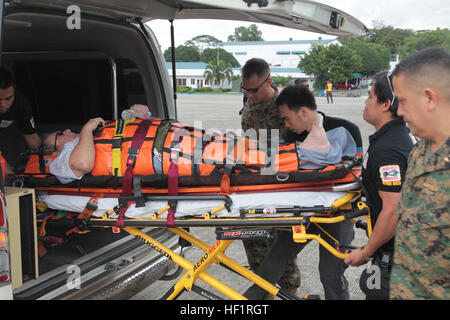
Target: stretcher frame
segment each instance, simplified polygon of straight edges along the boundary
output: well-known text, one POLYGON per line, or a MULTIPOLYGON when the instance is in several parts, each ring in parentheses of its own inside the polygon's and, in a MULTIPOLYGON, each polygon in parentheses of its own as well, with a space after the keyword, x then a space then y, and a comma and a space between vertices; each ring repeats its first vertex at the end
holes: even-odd
MULTIPOLYGON (((211 246, 202 241, 184 229, 196 227, 237 228, 292 228, 293 234, 293 241, 298 242, 317 241, 336 257, 344 260, 349 255, 333 247, 318 235, 306 233, 307 227, 310 223, 321 224, 337 223, 347 220, 357 223, 356 217, 363 216, 367 223, 367 230, 369 237, 373 229, 370 223, 368 206, 361 200, 361 190, 350 191, 344 196, 333 203, 331 207, 313 208, 292 208, 293 217, 261 218, 249 218, 245 219, 231 218, 214 218, 214 213, 227 208, 227 196, 221 196, 225 204, 205 213, 202 218, 176 219, 174 226, 167 229, 204 252, 201 258, 195 263, 188 261, 180 254, 176 253, 140 230, 140 228, 149 227, 166 228, 166 219, 159 219, 158 215, 168 210, 168 206, 154 213, 151 219, 127 219, 123 220, 124 225, 122 229, 170 260, 186 271, 184 274, 166 294, 161 299, 173 300, 177 298, 184 291, 193 291, 203 295, 208 298, 219 298, 213 294, 199 288, 195 283, 199 279, 216 289, 227 297, 236 300, 245 300, 246 298, 208 273, 208 268, 213 264, 219 264, 231 270, 259 286, 266 291, 274 296, 283 299, 307 299, 312 297, 306 294, 300 298, 270 283, 225 255, 225 251, 235 240, 219 239, 211 246), (311 214, 315 209, 320 212, 311 214), (352 209, 352 203, 356 204, 352 209)), ((115 211, 113 209, 101 218, 93 218, 83 222, 85 227, 112 227, 114 232, 119 232, 116 226, 117 220, 108 216, 115 211)), ((183 196, 179 200, 185 200, 190 196, 183 196)))

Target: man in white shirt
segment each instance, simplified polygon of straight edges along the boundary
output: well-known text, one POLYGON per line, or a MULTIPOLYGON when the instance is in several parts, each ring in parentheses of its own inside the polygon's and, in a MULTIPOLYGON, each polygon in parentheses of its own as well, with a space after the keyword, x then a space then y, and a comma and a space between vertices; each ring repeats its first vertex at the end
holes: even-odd
POLYGON ((95 150, 93 136, 93 131, 100 125, 104 125, 106 121, 99 117, 89 120, 82 128, 79 134, 73 132, 69 129, 51 133, 45 138, 44 145, 53 149, 51 154, 58 154, 58 157, 54 159, 50 165, 50 172, 54 175, 63 183, 68 183, 74 180, 78 180, 93 169, 95 160, 95 150))
MULTIPOLYGON (((69 129, 62 131, 53 132, 49 134, 43 139, 44 153, 58 155, 50 164, 50 173, 56 176, 61 183, 69 183, 75 180, 79 180, 93 169, 95 160, 95 148, 93 138, 93 132, 97 127, 105 125, 105 120, 99 117, 89 120, 82 128, 79 134, 73 132, 69 129)), ((150 115, 148 107, 144 105, 134 105, 122 113, 122 117, 130 112, 135 114, 135 116, 145 117, 150 115)))

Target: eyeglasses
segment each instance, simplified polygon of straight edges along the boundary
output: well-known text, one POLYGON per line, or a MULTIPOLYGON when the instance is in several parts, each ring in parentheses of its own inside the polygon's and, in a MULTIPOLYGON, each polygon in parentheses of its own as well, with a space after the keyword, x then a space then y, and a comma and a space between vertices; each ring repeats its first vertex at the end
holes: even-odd
POLYGON ((241 92, 248 93, 256 93, 263 85, 269 78, 270 77, 270 73, 267 77, 258 87, 254 88, 244 88, 241 82, 241 92))
POLYGON ((392 75, 392 71, 388 73, 387 72, 386 78, 390 88, 392 95, 391 107, 392 107, 396 98, 393 87, 391 81, 392 75))
POLYGON ((53 151, 56 151, 57 149, 57 145, 56 147, 58 137, 62 136, 64 133, 60 131, 58 131, 57 133, 56 131, 55 138, 53 147, 53 151))

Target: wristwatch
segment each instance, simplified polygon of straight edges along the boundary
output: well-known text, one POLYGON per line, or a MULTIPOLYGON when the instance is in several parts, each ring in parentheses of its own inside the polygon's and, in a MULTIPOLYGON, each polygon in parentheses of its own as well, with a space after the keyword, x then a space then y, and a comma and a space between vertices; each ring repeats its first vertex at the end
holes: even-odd
POLYGON ((366 253, 364 250, 365 246, 364 246, 362 247, 361 248, 361 253, 366 263, 370 261, 371 259, 366 253))

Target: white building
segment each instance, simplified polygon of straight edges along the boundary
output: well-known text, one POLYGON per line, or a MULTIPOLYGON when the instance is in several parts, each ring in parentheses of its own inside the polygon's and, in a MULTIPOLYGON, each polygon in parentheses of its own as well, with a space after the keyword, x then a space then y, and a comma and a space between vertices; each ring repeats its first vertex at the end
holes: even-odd
POLYGON ((337 39, 324 40, 320 38, 317 40, 299 40, 277 41, 262 41, 240 42, 225 42, 221 43, 222 48, 231 53, 237 60, 241 66, 245 64, 246 61, 254 57, 261 58, 267 61, 271 67, 284 68, 297 68, 299 62, 304 54, 306 54, 314 44, 319 44, 326 45, 339 43, 337 39))
MULTIPOLYGON (((178 86, 183 85, 188 86, 194 89, 199 88, 210 85, 206 80, 203 75, 205 71, 207 64, 203 62, 176 62, 176 70, 177 84, 178 86)), ((172 62, 166 62, 167 70, 168 68, 169 75, 172 79, 172 62)))
MULTIPOLYGON (((311 87, 314 79, 305 73, 297 67, 299 62, 304 54, 315 44, 321 44, 326 45, 339 43, 336 39, 324 40, 320 38, 317 40, 300 40, 278 41, 263 41, 241 42, 223 42, 221 45, 223 49, 233 54, 242 67, 247 60, 256 57, 261 58, 267 61, 271 68, 271 76, 277 76, 290 77, 293 79, 303 79, 308 80, 311 87)), ((219 88, 218 84, 208 82, 203 75, 205 71, 207 64, 202 62, 177 62, 176 67, 177 85, 183 85, 188 86, 194 89, 207 86, 214 89, 219 88)), ((224 80, 223 89, 232 89, 232 83, 227 80, 224 80)), ((167 62, 167 67, 170 75, 172 78, 172 66, 171 62, 167 62)), ((240 68, 233 68, 233 74, 240 76, 240 68)))
MULTIPOLYGON (((177 85, 180 86, 182 85, 191 87, 193 89, 204 87, 206 86, 214 89, 219 88, 219 84, 213 84, 208 82, 203 75, 205 71, 207 64, 203 62, 176 62, 176 69, 177 85)), ((277 76, 290 77, 293 79, 303 78, 301 79, 309 79, 309 76, 305 74, 298 68, 291 68, 271 67, 271 76, 277 76)), ((232 89, 232 83, 225 79, 223 85, 223 89, 232 89)), ((168 69, 169 75, 172 79, 172 66, 171 62, 165 62, 168 69)), ((240 68, 232 68, 233 74, 240 76, 240 68)))

